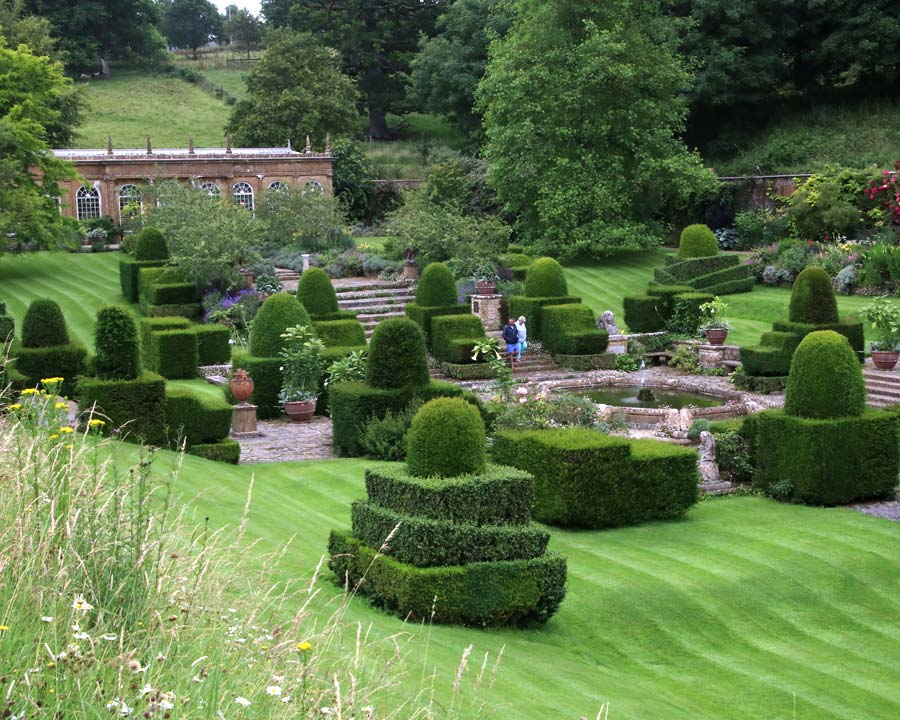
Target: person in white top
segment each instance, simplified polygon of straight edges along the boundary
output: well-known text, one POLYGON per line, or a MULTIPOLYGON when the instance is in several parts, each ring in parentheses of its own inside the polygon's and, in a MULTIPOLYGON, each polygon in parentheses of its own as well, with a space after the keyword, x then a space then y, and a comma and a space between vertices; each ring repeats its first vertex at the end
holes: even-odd
POLYGON ((524 316, 520 316, 516 322, 516 326, 518 333, 518 344, 516 362, 521 362, 522 354, 527 348, 527 336, 526 319, 524 316))

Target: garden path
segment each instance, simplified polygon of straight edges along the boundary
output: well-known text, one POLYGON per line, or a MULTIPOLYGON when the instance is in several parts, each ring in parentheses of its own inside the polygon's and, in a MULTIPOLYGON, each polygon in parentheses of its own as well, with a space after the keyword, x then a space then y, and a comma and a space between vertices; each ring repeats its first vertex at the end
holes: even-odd
POLYGON ((332 424, 330 418, 315 415, 309 422, 300 423, 290 422, 285 419, 258 421, 259 436, 236 438, 241 446, 241 464, 271 463, 304 460, 335 458, 332 448, 332 424))

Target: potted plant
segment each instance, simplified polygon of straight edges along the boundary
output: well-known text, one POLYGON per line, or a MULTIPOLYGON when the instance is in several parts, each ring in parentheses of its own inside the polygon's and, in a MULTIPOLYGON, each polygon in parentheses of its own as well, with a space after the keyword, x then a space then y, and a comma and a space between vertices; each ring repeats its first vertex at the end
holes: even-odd
POLYGON ((483 260, 475 269, 471 278, 475 284, 476 288, 476 294, 481 295, 493 295, 496 291, 496 284, 500 278, 494 263, 488 260, 483 260))
POLYGON ((308 422, 314 413, 319 391, 319 385, 324 369, 324 364, 321 354, 325 344, 316 337, 312 329, 304 325, 298 325, 288 329, 281 336, 285 342, 280 355, 283 361, 281 368, 282 374, 282 386, 278 401, 283 403, 285 413, 292 422, 308 422))
POLYGON ((730 324, 723 319, 724 314, 727 309, 727 304, 722 301, 719 297, 715 297, 714 299, 699 306, 700 316, 701 321, 699 329, 705 336, 708 342, 713 345, 722 345, 724 342, 730 329, 730 324))
POLYGON ((879 339, 870 345, 872 360, 877 368, 883 370, 892 370, 900 358, 900 308, 886 297, 877 297, 862 312, 863 317, 872 324, 879 339))

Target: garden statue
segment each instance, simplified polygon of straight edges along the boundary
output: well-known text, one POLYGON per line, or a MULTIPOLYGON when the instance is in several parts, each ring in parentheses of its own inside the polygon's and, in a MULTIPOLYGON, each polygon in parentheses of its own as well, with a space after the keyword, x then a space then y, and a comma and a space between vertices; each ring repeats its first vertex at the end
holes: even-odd
POLYGON ((596 324, 598 329, 607 331, 610 336, 620 334, 620 332, 615 321, 613 311, 607 310, 597 319, 596 324))
POLYGON ((715 445, 715 440, 712 434, 708 431, 702 431, 700 435, 699 458, 699 468, 702 484, 718 483, 720 480, 719 470, 716 462, 715 445))

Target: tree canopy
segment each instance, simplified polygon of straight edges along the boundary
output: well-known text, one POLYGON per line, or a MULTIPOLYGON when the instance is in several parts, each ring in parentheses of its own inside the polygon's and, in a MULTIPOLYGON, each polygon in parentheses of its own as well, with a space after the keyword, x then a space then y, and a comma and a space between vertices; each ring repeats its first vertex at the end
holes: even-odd
POLYGON ((229 6, 224 24, 224 33, 228 38, 231 44, 240 49, 248 50, 262 41, 262 31, 261 24, 257 17, 244 8, 238 8, 234 6, 229 6))
POLYGON ((215 5, 208 0, 166 0, 162 7, 161 29, 171 46, 182 48, 189 48, 194 51, 212 40, 223 36, 223 19, 215 5))

